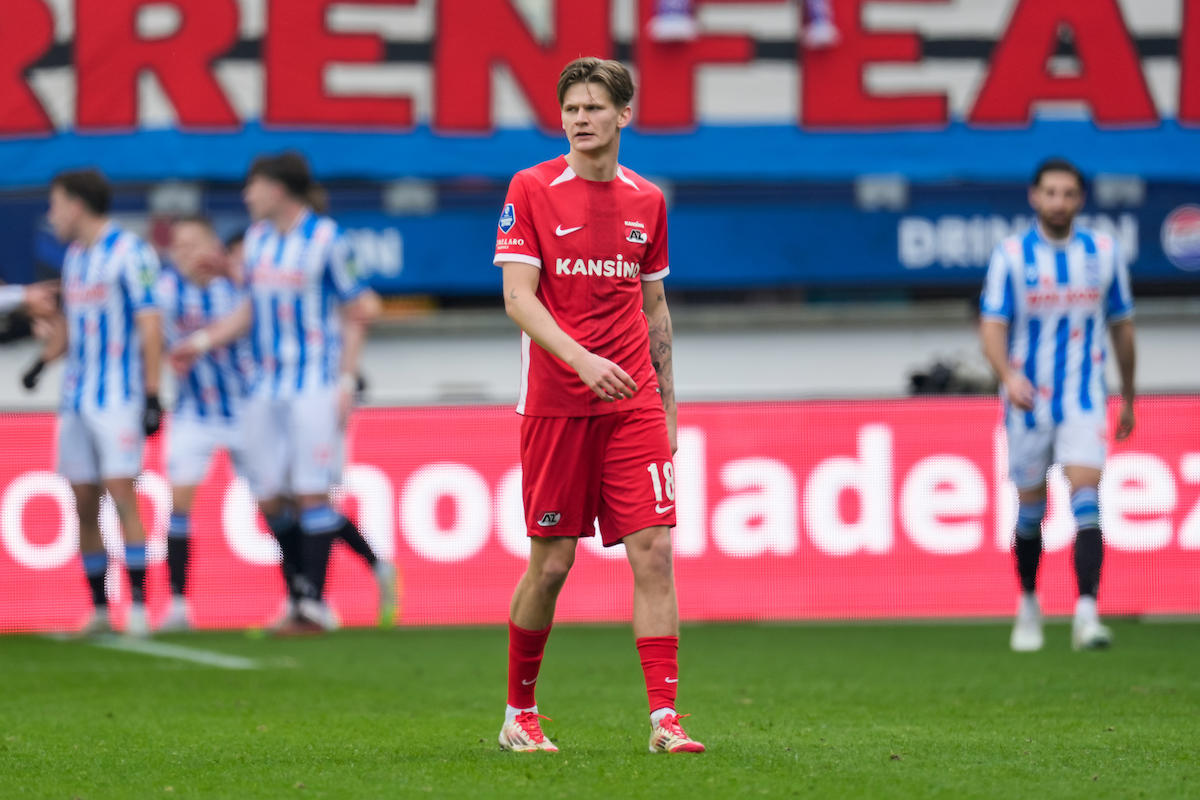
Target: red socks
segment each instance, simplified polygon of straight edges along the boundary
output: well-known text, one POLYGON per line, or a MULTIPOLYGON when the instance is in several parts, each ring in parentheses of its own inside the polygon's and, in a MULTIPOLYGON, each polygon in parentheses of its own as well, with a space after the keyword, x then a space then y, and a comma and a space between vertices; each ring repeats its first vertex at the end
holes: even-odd
POLYGON ((636 642, 645 677, 651 713, 663 708, 675 708, 678 677, 678 637, 674 636, 637 638, 636 642))
POLYGON ((527 709, 536 706, 534 691, 546 643, 552 626, 548 626, 540 631, 527 631, 509 621, 509 666, 508 705, 518 709, 527 709))

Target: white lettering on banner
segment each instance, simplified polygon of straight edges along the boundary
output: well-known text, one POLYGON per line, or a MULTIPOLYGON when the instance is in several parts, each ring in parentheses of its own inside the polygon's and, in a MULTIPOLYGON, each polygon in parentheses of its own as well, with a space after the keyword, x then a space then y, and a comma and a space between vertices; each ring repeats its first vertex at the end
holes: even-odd
POLYGON ((721 480, 726 491, 734 493, 719 504, 714 514, 713 536, 716 546, 727 555, 739 558, 750 558, 768 554, 783 556, 792 554, 798 545, 797 486, 791 470, 783 463, 773 459, 757 458, 731 461, 721 470, 721 480))
MULTIPOLYGON (((901 217, 897 228, 898 260, 906 270, 924 269, 935 265, 945 268, 986 268, 996 246, 1009 235, 1019 235, 1030 228, 1031 218, 1024 215, 1016 215, 1010 219, 997 215, 978 215, 970 217, 946 215, 934 219, 914 216, 901 217)), ((1139 222, 1135 214, 1125 213, 1115 219, 1109 214, 1079 215, 1076 224, 1097 234, 1109 236, 1118 241, 1123 255, 1128 263, 1136 262, 1138 255, 1139 222)))
POLYGON ((282 553, 275 538, 259 528, 257 505, 246 481, 240 477, 229 484, 222 503, 222 530, 225 539, 232 552, 248 563, 264 566, 281 563, 282 553))
POLYGON ((901 491, 900 505, 904 527, 913 542, 929 552, 942 555, 953 555, 971 552, 979 547, 983 539, 982 515, 986 509, 988 492, 985 479, 973 462, 963 457, 952 455, 936 455, 924 459, 916 464, 909 473, 901 491))
POLYGON ((20 475, 9 484, 0 503, 0 535, 9 554, 19 565, 36 570, 50 570, 60 567, 72 559, 78 551, 79 527, 73 492, 67 480, 56 473, 32 471, 20 475), (54 540, 44 544, 35 544, 26 539, 23 516, 26 506, 33 498, 44 495, 55 501, 59 509, 59 527, 54 540))
MULTIPOLYGON (((153 516, 150 525, 145 529, 146 536, 147 560, 153 564, 166 559, 166 538, 172 506, 171 487, 164 477, 154 472, 142 472, 135 483, 136 491, 150 502, 153 516)), ((101 499, 99 525, 102 540, 109 557, 110 587, 121 585, 118 571, 124 562, 124 551, 125 543, 120 520, 115 504, 107 491, 101 499)))
POLYGON ((994 520, 994 542, 997 549, 1003 552, 1009 551, 1014 543, 1018 504, 1018 493, 1015 485, 1008 475, 1008 458, 1007 437, 1003 426, 997 425, 993 435, 993 485, 995 489, 994 520))
POLYGON ((1056 464, 1048 470, 1047 481, 1047 510, 1042 530, 1044 552, 1055 552, 1070 546, 1074 541, 1076 530, 1074 518, 1070 503, 1070 487, 1062 467, 1056 464))
POLYGON ((528 560, 530 556, 531 546, 525 519, 522 491, 522 471, 519 465, 505 472, 495 492, 493 504, 493 510, 499 542, 506 551, 517 558, 528 560))
POLYGON ((393 561, 395 553, 395 526, 393 489, 391 483, 382 471, 372 466, 357 464, 345 467, 342 487, 337 487, 343 495, 352 495, 358 502, 358 528, 378 556, 386 561, 393 561))
POLYGON ((838 456, 821 462, 810 476, 805 494, 805 516, 810 537, 819 549, 830 555, 851 555, 859 552, 888 553, 893 545, 893 519, 892 508, 893 486, 892 432, 888 426, 873 424, 860 429, 857 439, 859 453, 857 457, 838 456), (842 491, 854 491, 859 495, 861 509, 858 520, 850 522, 843 521, 839 508, 839 499, 842 491))
POLYGON ((390 278, 398 277, 403 271, 403 240, 401 232, 397 228, 389 227, 381 230, 369 228, 352 229, 346 230, 344 234, 350 243, 358 267, 364 276, 377 275, 390 278))
POLYGON ((491 495, 488 485, 479 472, 463 464, 451 463, 433 463, 420 468, 410 476, 400 499, 402 530, 410 547, 421 557, 438 562, 454 562, 471 558, 486 544, 489 532, 491 495), (437 521, 437 504, 443 498, 453 501, 455 506, 454 522, 449 528, 442 528, 437 521))
POLYGON ((167 553, 167 536, 173 505, 171 487, 166 478, 158 473, 146 471, 137 478, 136 491, 150 499, 153 510, 153 522, 146 532, 147 559, 151 564, 165 561, 167 553))
MULTIPOLYGON (((1186 549, 1200 549, 1200 497, 1196 505, 1181 524, 1179 531, 1179 547, 1186 549)), ((1180 470, 1183 481, 1190 484, 1200 484, 1200 453, 1187 453, 1181 457, 1180 470)))
POLYGON ((681 557, 700 557, 706 550, 706 535, 705 522, 707 506, 706 436, 702 429, 694 427, 679 428, 677 435, 678 450, 673 459, 674 463, 678 498, 676 512, 677 526, 672 532, 674 554, 681 557))
POLYGON ((1106 544, 1114 548, 1130 551, 1151 551, 1167 546, 1172 538, 1172 521, 1169 515, 1174 511, 1177 499, 1177 488, 1168 465, 1157 456, 1141 453, 1120 453, 1110 457, 1105 466, 1100 488, 1100 507, 1106 544))

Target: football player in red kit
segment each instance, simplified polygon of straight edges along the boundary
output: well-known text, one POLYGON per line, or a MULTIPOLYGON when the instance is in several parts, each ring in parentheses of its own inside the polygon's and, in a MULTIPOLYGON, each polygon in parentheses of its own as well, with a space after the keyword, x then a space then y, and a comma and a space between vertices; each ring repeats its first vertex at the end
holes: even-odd
POLYGON ((685 734, 675 707, 679 629, 670 530, 675 524, 674 452, 677 426, 672 367, 672 328, 662 282, 668 273, 667 218, 663 195, 654 185, 617 163, 621 129, 631 122, 632 77, 620 62, 583 57, 565 66, 557 85, 563 125, 570 144, 569 154, 516 173, 499 221, 495 263, 502 268, 506 310, 523 332, 520 400, 522 489, 531 552, 528 569, 514 591, 510 612, 508 705, 499 740, 503 748, 518 751, 558 751, 541 730, 534 690, 557 599, 573 563, 579 537, 594 535, 596 518, 605 547, 623 543, 634 575, 633 627, 647 685, 651 715, 650 752, 703 752, 704 746, 685 734))

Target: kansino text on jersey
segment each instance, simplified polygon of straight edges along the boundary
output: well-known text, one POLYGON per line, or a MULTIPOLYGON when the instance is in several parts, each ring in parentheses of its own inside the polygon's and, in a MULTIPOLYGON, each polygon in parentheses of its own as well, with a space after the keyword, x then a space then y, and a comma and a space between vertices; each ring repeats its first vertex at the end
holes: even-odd
POLYGON ((598 260, 588 259, 586 262, 582 259, 556 258, 556 275, 585 275, 624 278, 637 278, 640 274, 640 263, 624 260, 622 255, 618 255, 616 260, 598 260))

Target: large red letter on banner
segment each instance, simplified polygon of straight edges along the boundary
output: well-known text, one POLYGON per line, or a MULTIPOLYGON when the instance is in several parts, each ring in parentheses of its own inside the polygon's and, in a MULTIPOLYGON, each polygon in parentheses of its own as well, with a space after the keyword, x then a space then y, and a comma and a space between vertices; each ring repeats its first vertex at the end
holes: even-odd
POLYGON ((150 0, 77 0, 76 9, 77 124, 81 128, 131 128, 137 124, 137 78, 143 70, 153 71, 173 104, 181 125, 210 128, 237 127, 238 119, 210 69, 211 61, 236 43, 239 12, 235 0, 172 0, 152 3, 172 6, 181 16, 180 28, 170 36, 146 41, 137 37, 137 19, 140 8, 152 4, 150 0))
MULTIPOLYGON (((868 64, 880 62, 915 62, 921 59, 920 37, 910 33, 869 33, 862 28, 861 15, 865 0, 832 0, 833 19, 843 37, 839 46, 818 50, 801 49, 802 72, 801 121, 804 126, 816 128, 848 128, 945 125, 947 121, 947 101, 944 94, 925 94, 882 96, 869 94, 864 87, 863 71, 868 64)), ((916 0, 920 2, 943 2, 947 0, 916 0)))
POLYGON ((48 8, 39 0, 7 0, 3 16, 0 20, 0 134, 33 134, 51 132, 53 126, 36 96, 25 82, 23 71, 53 44, 54 20, 48 8))
POLYGON ((729 62, 737 63, 750 61, 754 55, 754 41, 746 36, 701 36, 691 42, 655 42, 646 32, 656 6, 656 0, 641 0, 635 57, 639 72, 639 102, 636 122, 640 128, 685 128, 696 124, 695 95, 695 70, 700 63, 729 62))
POLYGON ((970 116, 971 123, 996 124, 1023 124, 1029 122, 1034 104, 1039 101, 1084 101, 1090 105, 1095 121, 1102 124, 1153 124, 1159 119, 1147 88, 1138 58, 1116 0, 1020 0, 1004 37, 998 44, 986 79, 970 116), (1047 63, 1056 50, 1062 25, 1070 26, 1081 68, 1078 76, 1057 77, 1047 72, 1047 63))
POLYGON ((1193 125, 1200 124, 1200 0, 1185 0, 1182 28, 1179 43, 1180 79, 1178 121, 1193 125))
MULTIPOLYGON (((268 30, 263 57, 266 73, 265 122, 283 125, 315 126, 330 125, 373 127, 407 127, 413 124, 412 102, 408 97, 331 97, 325 90, 325 68, 331 63, 369 63, 381 61, 384 54, 384 41, 374 34, 331 34, 326 27, 325 20, 329 7, 340 0, 271 0, 268 15, 268 30)), ((417 0, 354 0, 357 5, 412 5, 417 0)))
POLYGON ((547 130, 561 129, 561 118, 555 90, 559 74, 567 62, 581 56, 609 57, 611 48, 609 0, 555 0, 553 15, 557 27, 552 45, 543 45, 533 36, 509 0, 440 0, 438 7, 438 38, 435 57, 435 125, 444 130, 481 131, 491 129, 491 68, 496 63, 505 63, 523 90, 540 125, 547 130))

